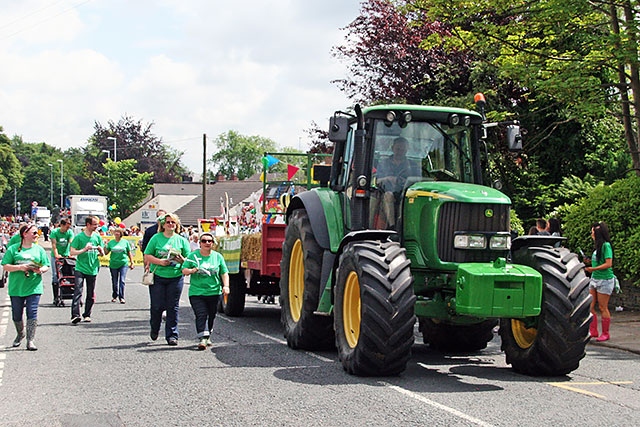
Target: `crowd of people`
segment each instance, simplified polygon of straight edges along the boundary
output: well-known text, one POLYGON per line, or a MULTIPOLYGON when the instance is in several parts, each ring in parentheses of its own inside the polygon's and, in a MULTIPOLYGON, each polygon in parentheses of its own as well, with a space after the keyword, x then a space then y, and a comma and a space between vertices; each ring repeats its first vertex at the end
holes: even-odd
MULTIPOLYGON (((20 223, 18 229, 6 244, 7 248, 2 260, 4 271, 8 272, 8 293, 11 299, 12 315, 17 334, 12 347, 19 347, 25 336, 24 314, 26 309, 26 332, 27 350, 37 350, 34 340, 37 324, 37 312, 44 286, 42 275, 51 269, 54 304, 60 306, 60 273, 56 267, 61 265, 61 260, 73 259, 73 294, 71 308, 71 323, 90 322, 95 296, 95 287, 100 265, 99 256, 109 256, 109 267, 112 285, 112 302, 125 303, 125 282, 127 271, 134 268, 133 257, 135 250, 128 240, 123 239, 126 230, 116 227, 110 230, 113 238, 106 241, 98 230, 102 227, 100 218, 88 216, 81 232, 74 235, 69 220, 63 217, 51 232, 51 252, 49 256, 38 242, 39 230, 34 223, 20 223), (86 297, 81 304, 86 284, 86 297)), ((154 274, 153 283, 149 286, 150 308, 150 337, 153 341, 158 338, 164 311, 166 312, 165 327, 165 336, 168 346, 178 346, 179 303, 185 276, 190 276, 189 298, 195 317, 195 326, 198 339, 198 349, 203 350, 212 345, 210 338, 220 295, 230 292, 228 271, 223 256, 212 250, 214 236, 210 233, 197 234, 195 230, 184 230, 177 215, 159 210, 156 224, 148 228, 139 243, 144 255, 144 269, 154 274), (188 240, 195 234, 197 238, 196 242, 188 240)))

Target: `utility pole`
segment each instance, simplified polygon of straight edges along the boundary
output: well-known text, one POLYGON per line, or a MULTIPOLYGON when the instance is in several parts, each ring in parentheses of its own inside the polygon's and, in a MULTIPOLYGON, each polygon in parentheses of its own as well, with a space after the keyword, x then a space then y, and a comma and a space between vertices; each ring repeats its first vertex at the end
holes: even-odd
POLYGON ((206 202, 207 180, 207 173, 206 162, 207 164, 206 155, 206 134, 203 134, 203 166, 202 181, 203 185, 202 194, 202 219, 207 219, 206 210, 206 202))

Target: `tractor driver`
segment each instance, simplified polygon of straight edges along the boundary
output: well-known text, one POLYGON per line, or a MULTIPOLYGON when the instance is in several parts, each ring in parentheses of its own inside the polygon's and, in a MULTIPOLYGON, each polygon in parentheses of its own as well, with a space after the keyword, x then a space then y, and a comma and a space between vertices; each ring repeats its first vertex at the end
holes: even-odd
POLYGON ((370 219, 370 226, 374 226, 375 217, 376 213, 386 224, 386 229, 395 229, 396 221, 395 211, 397 202, 399 202, 403 188, 407 178, 411 176, 421 176, 421 170, 416 163, 409 160, 406 156, 409 143, 407 139, 403 137, 397 137, 392 144, 392 156, 381 161, 377 169, 377 185, 379 192, 373 195, 371 200, 370 219), (382 199, 382 207, 381 212, 377 212, 380 204, 380 196, 382 199))

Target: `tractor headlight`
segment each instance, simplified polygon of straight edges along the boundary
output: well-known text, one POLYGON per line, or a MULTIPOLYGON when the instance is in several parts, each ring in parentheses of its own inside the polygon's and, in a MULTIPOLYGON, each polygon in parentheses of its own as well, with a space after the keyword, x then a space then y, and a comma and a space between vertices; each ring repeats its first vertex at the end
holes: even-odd
POLYGON ((491 250, 509 250, 511 245, 511 237, 508 235, 500 234, 496 234, 491 237, 489 242, 489 246, 491 250))
POLYGON ((454 241, 454 247, 457 249, 486 249, 486 238, 484 235, 468 234, 460 234, 455 236, 454 241))

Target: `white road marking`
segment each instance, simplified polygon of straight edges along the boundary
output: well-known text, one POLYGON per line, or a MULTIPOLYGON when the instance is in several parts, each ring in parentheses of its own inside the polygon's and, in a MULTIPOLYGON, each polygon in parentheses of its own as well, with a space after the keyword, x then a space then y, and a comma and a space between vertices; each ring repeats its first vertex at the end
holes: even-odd
POLYGON ((426 404, 449 413, 457 417, 477 425, 485 427, 493 427, 493 425, 491 424, 452 408, 429 399, 416 393, 385 382, 381 382, 379 383, 393 390, 426 404))

